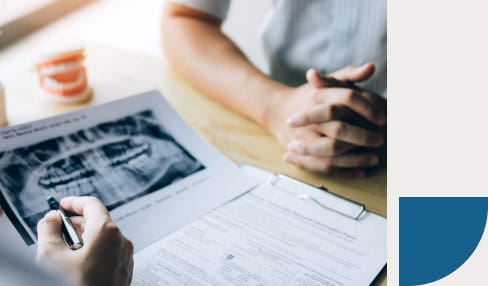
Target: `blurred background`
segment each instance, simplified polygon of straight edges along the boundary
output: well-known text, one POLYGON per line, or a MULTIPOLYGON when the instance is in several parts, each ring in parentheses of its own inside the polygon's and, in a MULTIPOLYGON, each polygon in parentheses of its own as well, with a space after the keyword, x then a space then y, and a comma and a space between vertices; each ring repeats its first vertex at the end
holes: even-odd
MULTIPOLYGON (((99 0, 0 0, 0 76, 15 73, 17 68, 33 64, 38 56, 49 52, 63 44, 71 44, 82 45, 88 42, 95 42, 114 47, 148 55, 162 57, 160 30, 160 16, 164 0, 99 0), (18 57, 19 53, 28 56, 18 57)), ((229 16, 224 26, 225 31, 244 51, 249 58, 260 68, 266 71, 267 67, 264 60, 260 37, 260 27, 270 10, 273 0, 232 0, 229 16)))

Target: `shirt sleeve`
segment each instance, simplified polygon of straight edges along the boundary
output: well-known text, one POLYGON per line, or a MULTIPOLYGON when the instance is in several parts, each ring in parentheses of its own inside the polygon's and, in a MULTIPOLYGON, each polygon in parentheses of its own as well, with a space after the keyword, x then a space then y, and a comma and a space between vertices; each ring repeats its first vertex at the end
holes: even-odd
POLYGON ((180 4, 196 9, 209 14, 223 21, 227 15, 229 8, 230 0, 169 0, 170 2, 174 2, 180 4))

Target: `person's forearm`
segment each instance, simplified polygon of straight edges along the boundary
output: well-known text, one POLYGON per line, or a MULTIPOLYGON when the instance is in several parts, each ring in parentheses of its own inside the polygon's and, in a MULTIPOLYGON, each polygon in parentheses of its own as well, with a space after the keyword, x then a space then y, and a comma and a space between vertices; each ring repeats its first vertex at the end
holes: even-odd
POLYGON ((163 44, 166 56, 174 69, 188 82, 206 95, 222 103, 232 109, 252 119, 263 126, 267 127, 267 118, 275 100, 290 90, 289 87, 273 80, 256 69, 232 41, 221 32, 219 23, 210 18, 206 21, 198 19, 167 9, 164 13, 162 31, 164 39, 163 44))

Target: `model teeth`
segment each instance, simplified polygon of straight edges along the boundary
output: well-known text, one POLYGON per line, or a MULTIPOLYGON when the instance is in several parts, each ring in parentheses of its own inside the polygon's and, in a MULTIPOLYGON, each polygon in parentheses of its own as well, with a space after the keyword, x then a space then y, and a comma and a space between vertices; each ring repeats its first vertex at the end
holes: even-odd
POLYGON ((75 81, 68 83, 62 83, 56 80, 51 77, 45 77, 44 79, 44 83, 46 87, 52 89, 62 91, 70 90, 82 86, 85 82, 86 80, 84 75, 81 71, 77 77, 76 81, 75 81))
POLYGON ((55 65, 54 66, 44 67, 39 70, 40 75, 43 76, 49 76, 61 73, 63 73, 77 69, 81 69, 84 67, 78 62, 70 62, 72 63, 67 63, 55 65))

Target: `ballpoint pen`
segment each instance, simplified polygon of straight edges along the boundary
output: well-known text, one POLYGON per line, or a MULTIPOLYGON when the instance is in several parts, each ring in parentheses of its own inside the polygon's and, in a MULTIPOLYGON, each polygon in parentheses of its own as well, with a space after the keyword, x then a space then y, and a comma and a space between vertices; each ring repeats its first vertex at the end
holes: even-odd
POLYGON ((50 209, 58 212, 61 217, 62 221, 62 225, 61 230, 63 234, 65 240, 69 247, 73 250, 79 249, 83 246, 83 242, 74 227, 70 219, 66 215, 64 211, 60 206, 58 201, 53 197, 48 197, 47 200, 50 209))

